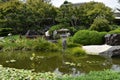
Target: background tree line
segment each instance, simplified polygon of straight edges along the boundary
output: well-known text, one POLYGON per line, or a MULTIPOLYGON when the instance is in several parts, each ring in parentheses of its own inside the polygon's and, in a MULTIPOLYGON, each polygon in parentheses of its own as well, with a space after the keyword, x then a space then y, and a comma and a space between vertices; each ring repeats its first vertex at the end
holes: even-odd
POLYGON ((52 5, 45 1, 45 2, 42 0, 28 0, 25 2, 24 2, 17 0, 12 0, 5 2, 1 2, 0 7, 0 27, 11 28, 13 29, 14 33, 24 33, 29 29, 39 29, 39 30, 44 28, 47 24, 47 26, 53 24, 54 24, 55 20, 54 21, 55 17, 56 13, 57 15, 56 10, 56 8, 52 6, 52 5))
MULTIPOLYGON (((51 27, 51 26, 56 25, 63 24, 60 26, 66 27, 73 28, 77 30, 83 28, 90 28, 93 24, 98 25, 96 21, 101 21, 101 19, 105 21, 106 24, 104 25, 109 24, 107 25, 113 24, 112 20, 113 22, 114 17, 112 9, 106 6, 102 3, 98 2, 90 2, 81 4, 78 6, 76 6, 71 3, 66 1, 58 8, 55 7, 50 4, 50 0, 26 0, 26 2, 21 1, 17 0, 0 0, 0 27, 3 28, 12 28, 14 33, 17 34, 21 33, 24 34, 25 34, 27 30, 31 29, 34 30, 38 30, 43 32, 51 27), (95 20, 96 19, 98 20, 95 20)), ((108 26, 107 28, 109 28, 108 26)))

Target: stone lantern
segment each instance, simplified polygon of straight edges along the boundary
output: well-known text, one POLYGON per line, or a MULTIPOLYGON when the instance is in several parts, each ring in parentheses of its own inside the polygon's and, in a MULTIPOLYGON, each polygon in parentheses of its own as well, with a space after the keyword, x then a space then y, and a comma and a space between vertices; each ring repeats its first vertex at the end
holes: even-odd
POLYGON ((57 32, 59 33, 62 40, 62 44, 63 50, 65 50, 67 46, 67 41, 66 40, 69 35, 70 35, 69 30, 70 29, 66 29, 62 28, 63 29, 59 29, 57 32))

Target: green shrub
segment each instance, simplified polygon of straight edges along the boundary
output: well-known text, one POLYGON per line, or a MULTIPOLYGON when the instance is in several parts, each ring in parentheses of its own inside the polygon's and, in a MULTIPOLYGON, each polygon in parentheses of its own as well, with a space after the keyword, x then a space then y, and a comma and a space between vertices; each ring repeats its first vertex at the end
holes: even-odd
POLYGON ((62 28, 61 24, 56 25, 53 26, 49 29, 50 33, 51 35, 54 30, 58 30, 58 29, 62 28))
POLYGON ((93 31, 85 30, 81 30, 76 33, 75 34, 73 37, 73 42, 85 45, 95 45, 104 44, 104 37, 106 33, 107 32, 101 32, 93 31))
POLYGON ((14 40, 16 41, 12 42, 10 42, 12 41, 8 38, 4 41, 6 42, 1 43, 2 46, 1 47, 3 51, 12 51, 19 50, 23 50, 27 51, 27 50, 42 51, 58 51, 59 49, 57 45, 53 43, 49 42, 42 38, 32 39, 18 39, 20 38, 14 40), (3 45, 4 48, 2 48, 3 45))
POLYGON ((112 24, 114 25, 110 25, 111 30, 114 30, 120 28, 120 25, 118 25, 112 24))
POLYGON ((81 45, 76 43, 69 42, 69 44, 67 41, 67 48, 79 47, 81 47, 81 45))
POLYGON ((106 19, 102 18, 96 18, 93 23, 90 27, 90 30, 95 30, 100 32, 105 31, 110 31, 111 30, 109 24, 109 23, 106 19))
POLYGON ((53 31, 58 30, 62 28, 63 28, 63 24, 60 24, 52 26, 49 30, 49 32, 51 36, 51 38, 56 39, 60 39, 60 35, 58 34, 57 33, 54 37, 53 32, 53 31))
POLYGON ((58 51, 60 49, 53 43, 49 42, 42 38, 38 38, 38 39, 27 41, 26 47, 27 45, 29 49, 30 47, 32 50, 39 51, 58 51))
POLYGON ((53 43, 47 41, 43 39, 39 39, 39 41, 38 39, 33 47, 34 50, 39 51, 58 51, 60 49, 57 47, 58 46, 53 43))
POLYGON ((107 33, 112 34, 120 34, 120 28, 118 28, 109 32, 107 33))
POLYGON ((0 36, 7 36, 8 34, 12 32, 12 28, 0 28, 0 36))
POLYGON ((51 35, 54 30, 58 30, 62 28, 67 28, 69 26, 66 24, 56 24, 58 25, 53 25, 49 30, 51 35))
POLYGON ((74 49, 73 47, 71 53, 75 56, 82 56, 86 54, 85 50, 83 50, 83 49, 79 47, 75 47, 74 49))
POLYGON ((76 31, 78 30, 73 27, 69 27, 66 29, 69 29, 70 34, 73 35, 74 35, 74 33, 78 32, 76 31))
POLYGON ((89 41, 86 41, 90 39, 88 38, 89 36, 88 37, 89 31, 83 30, 81 30, 76 33, 75 34, 73 37, 73 42, 86 45, 89 44, 89 41))
MULTIPOLYGON (((67 48, 79 47, 83 46, 81 45, 73 42, 73 41, 72 37, 68 37, 67 40, 67 48)), ((61 44, 62 44, 62 43, 61 42, 61 44)))

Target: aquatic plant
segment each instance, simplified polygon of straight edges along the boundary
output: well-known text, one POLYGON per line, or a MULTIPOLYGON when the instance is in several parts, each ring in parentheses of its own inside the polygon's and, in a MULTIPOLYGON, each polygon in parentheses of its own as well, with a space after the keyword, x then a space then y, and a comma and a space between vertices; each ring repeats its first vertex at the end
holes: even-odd
POLYGON ((120 78, 119 73, 120 75, 120 72, 116 72, 111 70, 105 70, 103 71, 92 71, 86 75, 83 75, 75 77, 68 76, 66 77, 62 77, 57 80, 119 80, 120 78))
POLYGON ((81 56, 86 55, 85 49, 84 51, 83 49, 79 47, 74 47, 76 48, 72 48, 71 54, 75 56, 81 56))
POLYGON ((65 74, 63 75, 59 75, 54 73, 48 72, 44 73, 40 73, 32 72, 32 70, 17 69, 13 68, 3 68, 0 64, 0 80, 95 80, 93 79, 100 80, 119 80, 120 78, 120 72, 116 72, 111 70, 97 71, 91 71, 91 72, 87 74, 83 74, 79 76, 74 76, 65 74))
POLYGON ((20 39, 18 38, 14 39, 14 42, 11 42, 11 39, 7 38, 9 39, 5 39, 5 42, 0 42, 0 46, 2 47, 0 47, 2 51, 13 51, 20 50, 29 51, 27 50, 32 51, 58 51, 59 49, 57 45, 53 43, 49 42, 43 38, 31 39, 24 39, 26 38, 20 39))

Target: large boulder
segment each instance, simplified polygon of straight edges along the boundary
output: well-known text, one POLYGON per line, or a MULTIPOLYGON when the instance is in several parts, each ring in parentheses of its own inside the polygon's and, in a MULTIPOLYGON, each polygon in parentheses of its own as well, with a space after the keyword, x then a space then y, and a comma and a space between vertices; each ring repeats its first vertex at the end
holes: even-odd
POLYGON ((120 34, 108 34, 106 35, 105 36, 105 42, 107 45, 116 46, 120 45, 120 34))
POLYGON ((120 46, 112 46, 112 47, 105 51, 100 53, 99 55, 101 55, 107 57, 120 57, 120 46))

